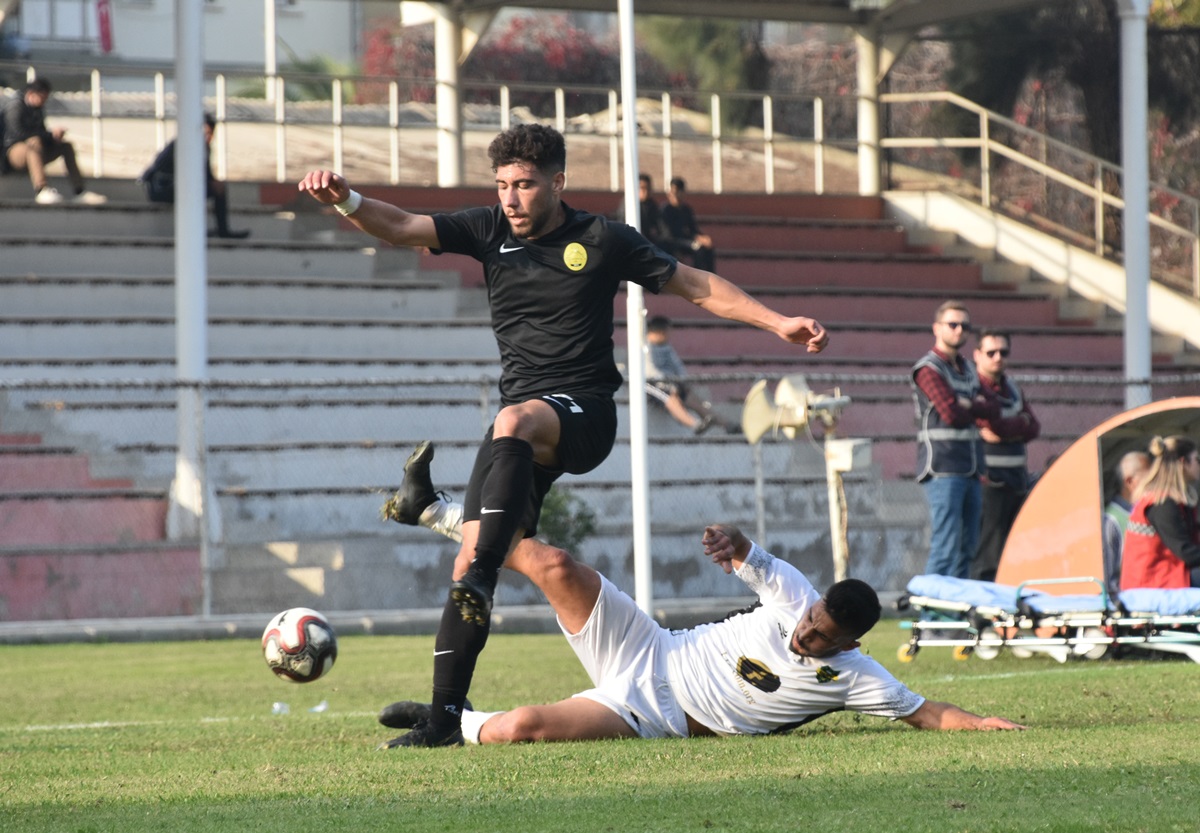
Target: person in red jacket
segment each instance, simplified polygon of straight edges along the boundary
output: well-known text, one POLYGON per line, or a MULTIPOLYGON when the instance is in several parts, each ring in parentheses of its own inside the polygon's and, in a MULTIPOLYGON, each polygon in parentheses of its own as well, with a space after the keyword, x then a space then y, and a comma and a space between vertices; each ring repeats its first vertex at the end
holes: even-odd
POLYGON ((1155 437, 1148 446, 1153 461, 1146 478, 1135 493, 1135 500, 1126 530, 1120 584, 1122 590, 1137 588, 1183 588, 1200 585, 1200 532, 1196 519, 1197 491, 1196 485, 1200 480, 1200 454, 1195 441, 1183 436, 1172 436, 1167 438, 1155 437))

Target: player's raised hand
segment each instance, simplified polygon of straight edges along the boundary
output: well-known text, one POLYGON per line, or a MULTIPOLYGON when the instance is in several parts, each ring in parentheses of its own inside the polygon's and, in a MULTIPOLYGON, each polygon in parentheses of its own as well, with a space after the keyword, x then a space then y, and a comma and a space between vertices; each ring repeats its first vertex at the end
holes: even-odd
POLYGON ((298 190, 307 193, 320 203, 328 205, 333 205, 345 201, 350 195, 350 187, 345 178, 338 174, 325 170, 315 170, 308 172, 298 184, 298 190))
POLYGON ((828 345, 829 335, 827 330, 815 319, 804 317, 794 317, 787 320, 779 335, 791 343, 806 344, 808 353, 819 353, 828 345))
POLYGON ((720 565, 726 574, 730 574, 741 563, 749 549, 749 542, 738 528, 730 525, 715 524, 705 528, 702 538, 705 554, 712 559, 713 563, 720 565))

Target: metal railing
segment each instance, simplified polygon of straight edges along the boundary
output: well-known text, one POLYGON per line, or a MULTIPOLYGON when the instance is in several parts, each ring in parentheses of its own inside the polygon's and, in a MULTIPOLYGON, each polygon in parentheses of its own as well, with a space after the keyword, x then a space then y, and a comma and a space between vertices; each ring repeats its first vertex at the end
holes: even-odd
MULTIPOLYGON (((826 190, 828 154, 834 149, 854 152, 853 136, 832 136, 824 113, 840 107, 852 113, 854 100, 846 97, 834 103, 810 96, 785 94, 684 92, 646 89, 640 93, 645 102, 660 101, 659 110, 644 113, 640 127, 653 162, 660 157, 663 182, 680 172, 686 173, 693 190, 726 191, 733 163, 742 171, 752 166, 739 159, 753 157, 754 177, 737 176, 737 191, 822 193, 826 190), (721 127, 721 113, 732 108, 753 108, 752 121, 762 125, 731 135, 721 127), (680 159, 687 160, 687 170, 679 170, 680 159)), ((274 133, 274 180, 290 181, 289 159, 295 152, 295 129, 328 127, 333 169, 345 170, 348 131, 364 130, 385 138, 377 145, 388 148, 387 182, 395 184, 428 180, 428 165, 406 172, 401 166, 404 133, 438 127, 420 108, 433 97, 433 79, 281 73, 273 77, 231 71, 207 74, 205 107, 223 124, 268 126, 274 133), (326 99, 312 99, 314 89, 325 90, 326 99)), ((465 130, 501 130, 517 118, 546 120, 575 137, 591 137, 607 148, 608 164, 604 177, 582 182, 574 170, 571 177, 575 186, 619 191, 621 158, 618 89, 614 87, 517 84, 464 80, 461 86, 465 130)), ((91 175, 107 176, 105 124, 117 119, 152 120, 156 145, 165 145, 175 110, 171 68, 143 66, 90 70, 86 91, 57 91, 51 105, 56 114, 88 118, 92 142, 91 175)), ((233 179, 226 131, 217 131, 212 162, 219 177, 233 179)), ((35 70, 48 77, 80 75, 79 67, 44 65, 35 70)), ((0 62, 9 76, 34 74, 34 68, 0 62)))
MULTIPOLYGON (((974 194, 983 206, 1018 216, 1092 250, 1096 255, 1119 259, 1121 254, 1120 216, 1125 204, 1121 194, 1122 168, 984 108, 954 93, 944 91, 924 93, 893 93, 880 96, 883 108, 933 108, 938 105, 970 115, 978 128, 975 136, 915 136, 883 138, 882 148, 893 151, 891 161, 920 164, 902 151, 945 151, 941 159, 962 163, 962 149, 976 151, 979 159, 973 164, 959 165, 958 185, 972 181, 974 194)), ((1151 183, 1152 271, 1155 279, 1200 299, 1200 200, 1163 184, 1151 183)))
MULTIPOLYGON (((882 137, 892 187, 910 187, 919 181, 940 189, 967 191, 983 205, 1008 214, 1117 261, 1121 256, 1121 168, 947 91, 881 94, 880 105, 887 117, 905 110, 904 135, 882 137), (939 135, 938 125, 962 123, 938 118, 939 111, 966 115, 977 128, 973 135, 939 135)), ((857 186, 855 96, 826 98, 773 93, 644 90, 639 110, 643 170, 660 171, 664 183, 678 172, 686 173, 692 191, 786 193, 856 192, 857 186), (721 127, 721 112, 738 107, 752 109, 759 125, 731 135, 721 127)), ((350 131, 371 137, 371 145, 386 148, 386 181, 392 184, 428 182, 428 158, 407 171, 401 166, 405 134, 438 129, 426 110, 435 93, 433 79, 282 73, 273 77, 231 71, 208 74, 206 106, 226 126, 256 125, 272 129, 274 180, 286 183, 304 172, 288 165, 299 141, 313 145, 313 131, 328 128, 330 158, 320 163, 345 171, 350 131)), ((606 164, 572 169, 573 187, 620 191, 621 155, 618 91, 614 87, 500 83, 467 79, 461 84, 465 131, 501 130, 517 119, 547 120, 573 136, 573 148, 590 142, 606 164)), ((175 111, 170 67, 122 67, 89 71, 87 92, 57 93, 54 106, 90 121, 93 176, 106 176, 105 124, 113 120, 151 120, 157 146, 165 144, 175 111)), ((1151 182, 1152 275, 1160 282, 1200 299, 1200 200, 1168 186, 1151 182)), ((227 129, 216 134, 213 161, 219 177, 234 180, 227 129)), ((467 167, 465 184, 490 186, 488 171, 467 167)), ((42 74, 79 73, 78 67, 39 66, 42 74)), ((0 70, 28 72, 33 68, 0 63, 0 70)))

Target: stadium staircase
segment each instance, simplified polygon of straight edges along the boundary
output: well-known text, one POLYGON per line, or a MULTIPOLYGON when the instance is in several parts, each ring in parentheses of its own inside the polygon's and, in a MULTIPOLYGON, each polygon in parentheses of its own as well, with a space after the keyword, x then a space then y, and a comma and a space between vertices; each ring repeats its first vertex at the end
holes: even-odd
MULTIPOLYGON (((426 437, 438 440, 437 484, 460 496, 481 428, 495 403, 496 356, 478 264, 464 259, 377 247, 348 225, 297 200, 293 186, 238 186, 234 226, 252 230, 249 241, 209 242, 210 395, 204 426, 220 531, 212 582, 213 612, 265 612, 302 603, 334 610, 404 609, 438 604, 455 547, 418 530, 380 523, 377 512, 413 443, 426 437)), ((0 620, 195 613, 200 601, 195 542, 168 541, 164 520, 175 462, 173 226, 169 212, 143 205, 132 192, 103 207, 30 207, 27 201, 0 200, 0 377, 12 383, 0 392, 0 540, 7 580, 0 587, 0 620)), ((1087 428, 1123 408, 1118 384, 1063 384, 1062 376, 1107 378, 1122 373, 1119 319, 1105 308, 942 234, 916 234, 886 216, 883 200, 853 196, 693 196, 693 203, 718 249, 718 271, 779 309, 818 317, 834 334, 830 350, 813 357, 766 334, 722 322, 674 298, 647 295, 647 310, 674 319, 673 341, 693 372, 703 375, 718 407, 734 419, 752 380, 804 373, 814 390, 839 389, 853 398, 836 430, 873 441, 874 467, 846 478, 855 572, 882 586, 900 585, 924 557, 926 520, 922 495, 911 481, 913 418, 906 373, 931 343, 931 311, 948 296, 967 300, 976 323, 1013 331, 1015 369, 1041 377, 1024 385, 1044 426, 1031 451, 1035 469, 1087 428)), ((731 589, 698 567, 693 546, 700 522, 723 517, 754 528, 754 455, 740 436, 695 436, 651 408, 651 479, 657 597, 721 596, 731 589)), ((831 578, 824 468, 818 432, 815 439, 768 438, 763 462, 768 542, 823 582, 831 578)), ((623 416, 618 448, 599 470, 564 484, 595 512, 600 524, 582 554, 621 581, 629 576, 628 420, 623 416)), ((430 190, 378 187, 363 192, 429 211, 490 203, 495 193, 484 189, 430 190)), ((579 193, 568 202, 601 213, 614 208, 611 193, 579 193)), ((532 587, 513 581, 501 602, 537 603, 532 587)), ((616 302, 619 353, 625 344, 623 295, 616 302)), ((1163 341, 1155 366, 1174 367, 1170 340, 1163 341)))

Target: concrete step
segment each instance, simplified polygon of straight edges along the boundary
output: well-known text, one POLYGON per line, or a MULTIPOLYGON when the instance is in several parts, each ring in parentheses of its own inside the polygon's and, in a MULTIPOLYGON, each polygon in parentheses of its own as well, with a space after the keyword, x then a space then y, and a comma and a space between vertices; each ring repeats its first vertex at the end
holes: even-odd
MULTIPOLYGON (((308 278, 216 278, 208 282, 208 310, 210 316, 227 317, 256 313, 280 317, 302 317, 341 320, 377 319, 382 317, 448 319, 458 313, 459 289, 445 288, 438 282, 395 281, 391 280, 354 281, 308 278)), ((86 278, 82 277, 0 277, 0 292, 4 298, 4 316, 45 318, 147 316, 174 317, 177 289, 173 277, 86 278)))
MULTIPOLYGON (((419 380, 452 379, 490 380, 490 387, 494 387, 499 375, 498 359, 467 358, 461 359, 409 359, 402 357, 354 358, 337 359, 321 357, 308 359, 297 357, 266 359, 233 357, 214 359, 208 363, 208 378, 222 382, 253 381, 313 383, 321 380, 350 384, 361 381, 395 380, 396 387, 415 386, 419 380)), ((171 381, 177 378, 177 366, 174 357, 161 356, 142 360, 123 358, 102 359, 87 357, 70 359, 50 358, 9 359, 0 365, 0 380, 86 381, 92 383, 117 380, 171 381)))
MULTIPOLYGON (((887 436, 876 436, 871 438, 873 463, 879 466, 884 482, 904 481, 911 483, 915 473, 917 448, 914 434, 892 434, 887 436)), ((1035 476, 1045 470, 1055 457, 1065 450, 1087 430, 1094 426, 1081 426, 1079 430, 1062 433, 1043 432, 1043 436, 1027 445, 1028 470, 1035 476)))
MULTIPOLYGON (((745 290, 763 303, 785 315, 802 315, 823 321, 854 321, 866 323, 896 322, 931 325, 934 311, 947 298, 942 290, 909 289, 904 287, 876 288, 813 287, 762 287, 742 286, 745 290)), ((1048 295, 1018 295, 988 291, 962 291, 955 295, 967 304, 977 327, 1047 327, 1064 324, 1060 301, 1048 295)), ((648 315, 661 314, 673 319, 713 320, 710 313, 676 296, 667 294, 647 295, 643 298, 648 315)), ((615 309, 618 320, 626 320, 626 295, 622 293, 616 298, 615 309)))
MULTIPOLYGON (((380 503, 400 485, 405 461, 419 438, 407 440, 378 440, 367 442, 213 445, 208 448, 208 473, 223 488, 273 489, 322 488, 378 490, 380 503)), ((697 457, 705 459, 705 469, 729 478, 751 478, 755 475, 754 450, 739 437, 656 437, 648 449, 647 467, 651 479, 686 477, 695 472, 697 457)), ((433 471, 436 487, 461 500, 478 448, 478 440, 464 439, 438 441, 433 471)), ((776 477, 799 476, 824 477, 824 460, 819 445, 767 441, 771 452, 763 458, 763 476, 776 477)), ((175 465, 174 445, 166 444, 145 450, 119 452, 119 462, 109 465, 104 452, 94 454, 99 468, 129 467, 129 456, 135 456, 138 470, 145 479, 165 484, 173 477, 175 465)), ((623 437, 618 441, 609 457, 585 478, 613 481, 628 479, 631 469, 629 440, 623 437)))
MULTIPOLYGON (((672 328, 671 341, 685 361, 708 355, 737 356, 804 356, 803 349, 763 332, 722 321, 678 321, 672 328)), ((929 350, 933 339, 928 324, 867 324, 855 321, 824 320, 823 325, 831 332, 831 342, 825 352, 833 356, 865 359, 892 356, 912 357, 913 362, 929 350)), ((1119 365, 1123 358, 1123 338, 1122 333, 1083 327, 1062 328, 1046 327, 1039 328, 1011 327, 1010 331, 1023 356, 1051 356, 1074 365, 1119 365)), ((624 328, 619 326, 615 335, 617 343, 627 343, 624 328)))
POLYGON ((147 546, 130 545, 123 547, 84 547, 55 551, 5 549, 5 581, 0 584, 0 621, 25 621, 198 615, 201 611, 201 575, 199 551, 188 545, 147 546))
MULTIPOLYGON (((232 357, 281 358, 337 358, 380 359, 401 356, 436 358, 498 359, 498 350, 489 324, 476 321, 448 320, 290 320, 268 316, 237 318, 210 318, 207 334, 209 355, 214 361, 232 357)), ((162 359, 176 355, 174 317, 139 317, 54 320, 0 316, 0 354, 18 359, 70 358, 162 359)))
MULTIPOLYGON (((160 238, 128 238, 124 239, 75 237, 68 239, 41 236, 25 237, 4 235, 0 239, 4 255, 0 263, 0 276, 44 275, 61 276, 92 276, 96 275, 155 276, 175 274, 174 241, 160 238)), ((209 239, 207 249, 207 271, 209 276, 236 277, 250 275, 280 277, 326 277, 335 275, 342 279, 366 279, 376 275, 376 250, 370 246, 336 248, 327 244, 287 243, 254 240, 234 241, 209 239)))
POLYGON ((907 236, 903 227, 895 223, 867 221, 825 222, 784 218, 739 218, 722 215, 697 219, 702 231, 712 237, 720 266, 722 254, 727 250, 744 250, 753 249, 791 251, 822 251, 839 250, 850 252, 900 253, 908 250, 907 236))
MULTIPOLYGON (((418 397, 388 397, 373 391, 354 398, 341 392, 246 398, 210 401, 205 413, 205 433, 210 445, 231 445, 342 441, 365 442, 411 442, 422 439, 461 441, 481 438, 500 407, 494 391, 486 400, 466 387, 457 395, 418 397)), ((85 437, 105 448, 136 445, 174 445, 176 434, 176 400, 168 387, 153 396, 118 396, 100 391, 10 391, 6 422, 10 430, 38 429, 49 442, 71 444, 71 437, 85 437)), ((658 437, 690 438, 690 432, 657 409, 651 411, 650 431, 658 437)), ((619 436, 628 437, 629 421, 623 403, 619 405, 619 436)))
MULTIPOLYGON (((947 291, 976 290, 985 288, 980 265, 973 261, 947 259, 923 255, 880 255, 872 257, 861 254, 829 253, 757 252, 741 251, 720 253, 717 272, 723 277, 741 286, 753 287, 828 286, 885 288, 899 286, 947 291)), ((480 263, 462 254, 422 255, 421 268, 454 270, 461 274, 463 286, 479 286, 484 284, 480 263)))
POLYGON ((89 468, 89 459, 85 456, 62 452, 10 450, 0 446, 0 496, 6 493, 74 489, 115 489, 132 487, 132 481, 126 478, 93 478, 89 468))
MULTIPOLYGON (((38 206, 36 211, 31 211, 27 202, 0 199, 0 227, 5 235, 69 239, 84 237, 119 239, 175 238, 174 210, 170 207, 146 203, 116 202, 98 206, 67 204, 38 206)), ((230 228, 250 231, 252 240, 286 241, 300 239, 294 227, 295 213, 270 207, 238 208, 230 207, 230 228)), ((215 228, 210 211, 207 218, 210 229, 215 228)))
MULTIPOLYGON (((839 422, 839 431, 852 436, 873 436, 892 433, 915 425, 915 410, 910 398, 898 396, 882 397, 873 399, 859 396, 843 413, 839 422)), ((1047 400, 1035 401, 1031 399, 1031 406, 1044 430, 1051 433, 1075 432, 1079 434, 1124 411, 1123 401, 1119 399, 1105 401, 1047 400)))
POLYGON ((4 547, 31 547, 61 545, 83 545, 92 546, 140 541, 145 542, 162 540, 165 527, 166 495, 150 496, 141 491, 89 489, 69 489, 53 492, 26 492, 22 494, 0 494, 0 529, 4 530, 4 547))

